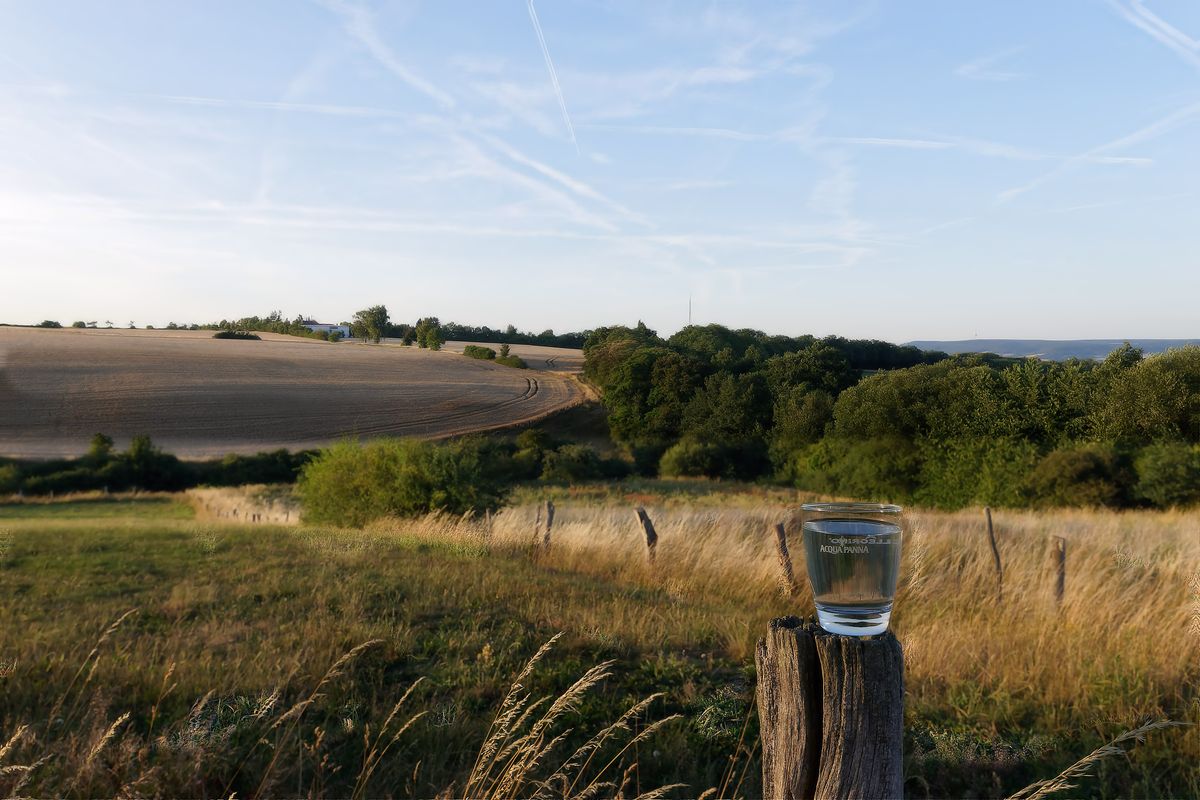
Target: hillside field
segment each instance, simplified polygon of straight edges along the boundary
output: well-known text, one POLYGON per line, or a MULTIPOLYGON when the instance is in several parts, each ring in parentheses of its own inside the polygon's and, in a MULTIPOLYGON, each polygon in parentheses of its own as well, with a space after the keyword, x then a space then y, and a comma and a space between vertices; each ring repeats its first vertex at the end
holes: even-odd
POLYGON ((181 457, 198 458, 285 448, 295 450, 320 447, 343 437, 409 436, 434 438, 525 423, 583 400, 584 390, 573 378, 545 367, 549 355, 535 354, 542 369, 520 370, 465 358, 450 351, 432 352, 412 347, 325 342, 264 333, 261 341, 214 340, 210 331, 37 329, 0 326, 0 456, 40 458, 82 455, 93 433, 107 433, 122 447, 133 435, 149 434, 160 447, 181 457))

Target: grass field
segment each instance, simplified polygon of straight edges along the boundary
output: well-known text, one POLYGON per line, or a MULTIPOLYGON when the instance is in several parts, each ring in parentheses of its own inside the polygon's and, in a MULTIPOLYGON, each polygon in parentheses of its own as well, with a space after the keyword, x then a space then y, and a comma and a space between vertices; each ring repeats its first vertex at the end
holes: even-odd
MULTIPOLYGON (((557 632, 566 632, 534 674, 534 694, 557 695, 591 666, 613 658, 611 671, 561 724, 571 729, 557 759, 641 698, 663 692, 635 724, 682 713, 653 737, 616 756, 609 779, 631 767, 629 793, 682 781, 674 796, 694 796, 713 786, 726 796, 758 796, 758 759, 737 747, 757 741, 752 709, 754 639, 772 615, 812 611, 807 595, 791 601, 779 594, 766 525, 786 518, 789 498, 781 493, 707 494, 695 483, 681 504, 679 486, 637 485, 559 492, 552 550, 533 554, 534 498, 495 517, 488 537, 483 521, 439 518, 384 523, 363 531, 219 524, 186 519, 190 509, 155 498, 128 500, 125 515, 83 519, 82 504, 9 508, 0 523, 0 660, 5 666, 0 706, 0 739, 30 725, 0 765, 29 764, 49 755, 20 792, 85 796, 135 793, 176 795, 353 794, 381 726, 416 678, 424 678, 397 719, 428 712, 402 734, 371 774, 366 795, 419 796, 461 790, 509 682, 535 650, 557 632), (629 503, 646 503, 661 536, 656 570, 647 569, 629 503), (380 640, 342 667, 298 717, 277 720, 309 696, 338 657, 370 640, 380 640), (133 607, 133 613, 90 654, 107 625, 133 607)), ((906 791, 912 797, 1003 796, 1057 771, 1147 716, 1200 722, 1200 631, 1191 625, 1200 608, 1196 513, 1006 513, 996 517, 1006 569, 1005 598, 999 605, 979 516, 914 513, 894 625, 906 655, 906 791), (1069 569, 1065 604, 1054 608, 1046 536, 1068 537, 1069 569)), ((1200 794, 1200 735, 1191 727, 1157 732, 1126 759, 1108 759, 1072 797, 1186 797, 1200 794)))
POLYGON ((38 458, 81 455, 94 432, 108 433, 123 447, 133 435, 147 434, 166 450, 182 457, 207 457, 285 448, 295 450, 319 447, 346 436, 404 435, 432 438, 522 424, 577 403, 586 396, 578 382, 557 372, 516 370, 443 352, 400 347, 328 342, 263 333, 261 341, 214 340, 210 331, 64 330, 0 327, 0 455, 38 458))

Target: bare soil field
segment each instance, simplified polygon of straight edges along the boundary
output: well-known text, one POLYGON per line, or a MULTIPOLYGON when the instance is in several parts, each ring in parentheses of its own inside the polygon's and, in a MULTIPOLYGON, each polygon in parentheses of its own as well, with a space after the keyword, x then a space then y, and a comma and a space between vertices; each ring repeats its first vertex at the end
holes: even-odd
POLYGON ((446 351, 436 353, 414 348, 326 342, 263 333, 262 341, 214 340, 210 331, 99 330, 0 328, 0 455, 19 457, 56 457, 82 454, 94 432, 107 433, 123 447, 133 435, 148 434, 168 452, 194 458, 286 448, 295 450, 320 446, 343 437, 409 436, 435 438, 528 422, 584 400, 583 389, 568 376, 499 366, 446 351))

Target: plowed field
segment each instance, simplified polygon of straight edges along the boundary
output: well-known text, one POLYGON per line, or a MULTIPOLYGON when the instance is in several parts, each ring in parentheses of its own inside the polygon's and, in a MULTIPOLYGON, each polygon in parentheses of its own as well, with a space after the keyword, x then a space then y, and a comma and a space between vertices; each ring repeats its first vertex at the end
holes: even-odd
POLYGON ((208 457, 232 452, 249 453, 278 448, 301 449, 320 446, 343 437, 412 436, 434 438, 528 422, 584 399, 581 388, 570 378, 553 372, 515 369, 466 358, 448 351, 434 353, 414 348, 324 342, 262 333, 262 341, 214 340, 209 332, 0 328, 0 455, 27 457, 73 456, 85 452, 89 438, 98 431, 113 436, 122 448, 134 434, 149 434, 163 449, 184 457, 208 457))

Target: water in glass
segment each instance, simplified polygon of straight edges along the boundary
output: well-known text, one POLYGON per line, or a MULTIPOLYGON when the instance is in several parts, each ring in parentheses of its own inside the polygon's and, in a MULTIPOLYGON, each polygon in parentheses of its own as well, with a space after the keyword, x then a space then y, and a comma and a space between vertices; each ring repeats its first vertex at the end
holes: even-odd
POLYGON ((901 548, 901 527, 895 523, 869 519, 820 518, 804 521, 803 535, 808 571, 814 594, 819 624, 827 631, 846 635, 863 636, 881 633, 887 629, 898 579, 901 548))

